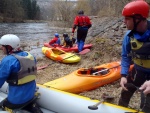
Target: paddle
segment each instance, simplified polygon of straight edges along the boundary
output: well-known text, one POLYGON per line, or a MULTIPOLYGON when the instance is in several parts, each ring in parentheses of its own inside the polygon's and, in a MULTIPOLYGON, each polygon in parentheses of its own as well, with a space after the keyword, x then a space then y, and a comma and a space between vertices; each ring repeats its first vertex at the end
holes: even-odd
POLYGON ((108 100, 111 100, 115 98, 111 96, 108 96, 108 95, 104 93, 102 96, 102 100, 99 102, 93 105, 87 107, 92 110, 97 110, 98 109, 98 105, 99 105, 104 102, 108 100))
POLYGON ((119 65, 109 68, 98 71, 92 74, 93 75, 99 74, 99 73, 107 71, 113 68, 119 67, 121 65, 119 65))
MULTIPOLYGON (((37 70, 41 70, 46 68, 51 65, 55 63, 56 62, 52 62, 52 63, 39 67, 37 67, 37 70)), ((73 54, 73 55, 65 58, 61 60, 56 61, 58 62, 61 62, 66 59, 70 58, 76 55, 77 54, 73 54)))

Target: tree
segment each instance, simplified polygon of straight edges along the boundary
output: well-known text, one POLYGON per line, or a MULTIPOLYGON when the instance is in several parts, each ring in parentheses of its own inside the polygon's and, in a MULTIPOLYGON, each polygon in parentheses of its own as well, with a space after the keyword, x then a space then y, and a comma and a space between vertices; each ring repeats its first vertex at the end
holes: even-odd
POLYGON ((65 22, 67 27, 68 25, 71 26, 72 26, 72 22, 74 18, 74 16, 72 15, 74 15, 73 11, 74 7, 74 3, 69 0, 62 1, 60 0, 53 0, 52 5, 56 7, 54 7, 55 9, 55 15, 56 19, 55 17, 56 20, 61 20, 65 22))
POLYGON ((28 19, 33 19, 37 18, 37 13, 39 16, 40 10, 40 9, 38 5, 37 4, 36 0, 22 0, 22 5, 26 14, 25 17, 28 19))
POLYGON ((22 19, 24 14, 24 11, 21 5, 20 0, 12 0, 14 1, 10 0, 2 0, 3 4, 2 5, 3 9, 2 12, 4 15, 4 17, 15 18, 15 19, 18 18, 22 19))

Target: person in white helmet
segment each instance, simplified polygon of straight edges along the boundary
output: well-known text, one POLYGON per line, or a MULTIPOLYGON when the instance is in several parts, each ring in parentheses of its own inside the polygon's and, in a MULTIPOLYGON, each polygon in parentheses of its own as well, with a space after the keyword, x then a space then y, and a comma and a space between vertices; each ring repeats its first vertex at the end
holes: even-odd
POLYGON ((36 88, 36 84, 35 80, 37 71, 36 63, 36 59, 31 54, 27 52, 21 51, 20 46, 20 40, 17 35, 11 34, 5 34, 7 35, 3 35, 0 39, 0 42, 1 48, 4 54, 6 55, 2 60, 0 64, 0 86, 1 88, 5 81, 8 83, 9 87, 8 95, 6 99, 1 103, 4 110, 9 111, 12 113, 13 113, 13 109, 23 108, 21 107, 24 106, 28 103, 30 104, 28 104, 25 109, 33 113, 42 113, 42 112, 36 102, 33 102, 29 103, 31 99, 32 100, 34 97, 36 88))

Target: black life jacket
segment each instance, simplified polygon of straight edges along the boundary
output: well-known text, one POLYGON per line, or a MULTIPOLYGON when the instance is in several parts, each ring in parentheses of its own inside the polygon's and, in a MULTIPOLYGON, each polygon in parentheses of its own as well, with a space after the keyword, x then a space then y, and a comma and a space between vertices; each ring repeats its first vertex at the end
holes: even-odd
MULTIPOLYGON (((131 49, 130 56, 132 56, 132 58, 134 62, 134 63, 138 65, 146 68, 150 68, 150 37, 147 38, 146 42, 144 42, 140 41, 135 38, 134 37, 132 31, 131 31, 128 36, 130 37, 131 49)), ((148 28, 150 31, 150 23, 148 20, 148 28)))

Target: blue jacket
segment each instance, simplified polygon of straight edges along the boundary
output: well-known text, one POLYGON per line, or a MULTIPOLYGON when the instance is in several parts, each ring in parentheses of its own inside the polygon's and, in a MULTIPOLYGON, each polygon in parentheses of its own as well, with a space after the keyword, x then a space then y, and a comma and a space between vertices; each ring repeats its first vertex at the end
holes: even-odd
MULTIPOLYGON (((128 75, 128 73, 130 65, 132 59, 131 56, 128 56, 129 52, 130 54, 131 48, 130 41, 130 37, 128 36, 131 31, 129 30, 128 30, 124 37, 122 45, 122 52, 121 57, 122 55, 121 64, 121 68, 122 66, 121 70, 121 74, 124 75, 128 75)), ((150 29, 148 29, 144 34, 140 35, 139 33, 135 33, 133 34, 136 39, 142 42, 144 42, 148 39, 146 38, 150 38, 150 29)), ((135 64, 134 65, 135 69, 140 69, 138 70, 144 71, 148 73, 150 73, 150 69, 149 69, 139 66, 135 64)))
MULTIPOLYGON (((28 101, 34 97, 34 95, 36 87, 36 83, 37 82, 33 81, 32 82, 24 84, 24 85, 17 86, 13 86, 9 85, 8 93, 8 97, 7 97, 9 102, 13 104, 22 104, 28 101)), ((0 65, 0 87, 2 87, 2 86, 9 76, 11 72, 18 72, 20 69, 20 64, 18 60, 13 56, 11 55, 7 55, 9 56, 4 57, 1 62, 0 65)), ((22 56, 27 56, 27 53, 22 51, 15 54, 22 56)))

